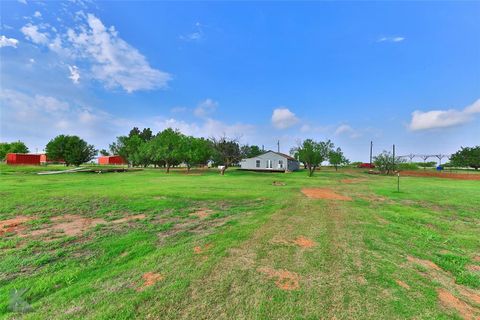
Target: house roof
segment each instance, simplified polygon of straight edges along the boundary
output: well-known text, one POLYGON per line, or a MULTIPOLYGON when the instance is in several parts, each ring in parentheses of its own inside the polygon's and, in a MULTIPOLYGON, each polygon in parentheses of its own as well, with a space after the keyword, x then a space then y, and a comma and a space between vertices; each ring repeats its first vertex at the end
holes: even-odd
MULTIPOLYGON (((281 156, 289 160, 297 161, 298 160, 293 157, 289 155, 283 153, 277 152, 271 150, 267 150, 269 151, 266 151, 260 155, 264 155, 268 153, 273 153, 281 156)), ((250 158, 255 158, 259 156, 257 156, 253 157, 250 158)))

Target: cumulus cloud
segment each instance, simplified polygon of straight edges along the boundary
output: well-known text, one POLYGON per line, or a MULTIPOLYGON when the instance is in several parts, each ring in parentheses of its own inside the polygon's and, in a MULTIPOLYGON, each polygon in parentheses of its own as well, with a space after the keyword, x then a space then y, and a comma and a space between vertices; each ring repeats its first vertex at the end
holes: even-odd
POLYGON ((273 111, 271 118, 271 121, 274 127, 278 129, 285 129, 291 127, 295 125, 300 121, 293 112, 292 112, 287 108, 278 108, 273 111))
POLYGON ((74 65, 72 66, 69 65, 68 67, 70 72, 70 76, 69 77, 72 81, 74 84, 78 84, 79 82, 80 77, 80 73, 78 67, 74 65))
POLYGON ((44 45, 48 44, 49 40, 48 34, 43 32, 39 32, 39 27, 30 23, 27 24, 20 29, 23 34, 24 34, 26 38, 36 44, 40 44, 44 45))
POLYGON ((217 137, 225 134, 230 137, 246 139, 252 139, 256 132, 256 127, 250 124, 238 123, 227 123, 211 118, 198 119, 190 122, 174 118, 156 117, 148 117, 132 119, 127 119, 115 116, 99 108, 94 108, 51 96, 41 95, 30 95, 16 90, 2 89, 0 93, 0 111, 2 115, 0 119, 0 125, 4 134, 1 138, 7 141, 20 139, 27 142, 31 147, 43 147, 53 137, 59 134, 73 134, 78 135, 98 147, 107 147, 117 136, 127 134, 129 129, 135 126, 140 127, 150 127, 155 133, 169 127, 178 129, 185 134, 201 137, 217 137))
POLYGON ((474 119, 476 114, 480 113, 480 99, 477 99, 472 105, 468 106, 462 110, 455 109, 441 110, 421 111, 417 110, 412 113, 412 117, 409 126, 408 126, 411 131, 418 131, 451 127, 461 125, 469 122, 474 119))
POLYGON ((41 12, 37 11, 35 11, 34 16, 35 17, 39 18, 43 16, 42 15, 41 12))
POLYGON ((214 112, 217 108, 219 103, 209 98, 208 98, 198 104, 197 108, 195 108, 194 113, 197 117, 203 118, 208 116, 214 112))
POLYGON ((151 67, 146 58, 135 48, 119 37, 118 33, 113 26, 107 28, 98 17, 92 14, 78 13, 75 18, 78 23, 75 29, 69 28, 64 32, 59 32, 56 28, 44 24, 36 25, 29 23, 20 29, 26 38, 36 44, 45 46, 73 64, 79 61, 91 64, 87 77, 102 82, 108 89, 120 88, 130 93, 139 90, 152 90, 166 87, 171 78, 170 74, 151 67))
POLYGON ((381 37, 376 41, 379 42, 391 42, 396 43, 401 42, 405 40, 406 40, 406 38, 402 36, 389 36, 387 37, 381 37))
POLYGON ((59 134, 73 134, 78 135, 92 143, 101 143, 108 144, 119 130, 125 127, 116 124, 114 117, 104 111, 76 104, 50 96, 42 95, 30 95, 16 90, 2 89, 0 92, 0 102, 2 117, 0 121, 2 129, 3 139, 10 140, 23 140, 35 147, 43 147, 53 137, 59 134))
POLYGON ((16 48, 18 43, 18 40, 13 38, 7 38, 7 37, 3 35, 1 36, 0 37, 0 48, 3 47, 8 47, 8 46, 16 48))
POLYGON ((349 136, 351 138, 358 138, 360 135, 360 133, 349 125, 347 124, 342 124, 338 126, 335 131, 334 134, 338 136, 343 135, 349 136))

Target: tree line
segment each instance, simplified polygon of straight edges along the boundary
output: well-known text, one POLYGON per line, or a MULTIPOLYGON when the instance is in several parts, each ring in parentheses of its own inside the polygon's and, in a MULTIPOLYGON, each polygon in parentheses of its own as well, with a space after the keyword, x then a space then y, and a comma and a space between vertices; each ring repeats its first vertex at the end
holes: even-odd
POLYGON ((184 134, 177 130, 170 128, 161 131, 154 135, 150 128, 141 129, 134 127, 127 135, 117 137, 116 141, 110 145, 110 152, 101 149, 101 154, 107 155, 112 154, 119 155, 127 162, 129 166, 140 166, 147 167, 152 165, 155 167, 164 167, 167 173, 171 170, 169 168, 183 164, 187 167, 187 173, 193 166, 206 166, 210 160, 216 165, 222 166, 221 173, 223 175, 228 167, 238 164, 241 159, 247 157, 253 157, 262 153, 261 149, 258 146, 240 145, 237 139, 225 137, 207 139, 202 137, 198 138, 184 134))

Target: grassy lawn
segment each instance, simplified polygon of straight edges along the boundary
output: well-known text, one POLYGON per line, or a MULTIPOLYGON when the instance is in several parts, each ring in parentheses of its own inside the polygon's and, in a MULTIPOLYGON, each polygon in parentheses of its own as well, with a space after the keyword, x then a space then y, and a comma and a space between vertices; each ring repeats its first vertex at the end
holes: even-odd
POLYGON ((276 174, 245 172, 230 169, 223 178, 216 171, 198 170, 189 175, 179 171, 168 174, 154 169, 135 172, 102 174, 80 173, 41 176, 33 173, 46 169, 31 167, 8 167, 2 164, 0 179, 0 231, 0 317, 34 319, 131 319, 135 317, 151 319, 372 319, 474 319, 480 316, 480 182, 418 177, 402 177, 400 194, 396 190, 396 177, 369 175, 357 170, 337 171, 322 170, 309 179, 306 173, 276 174), (301 188, 322 188, 350 198, 350 200, 315 199, 304 195, 301 188), (30 312, 12 312, 9 307, 14 289, 20 290, 21 298, 31 306, 30 312))

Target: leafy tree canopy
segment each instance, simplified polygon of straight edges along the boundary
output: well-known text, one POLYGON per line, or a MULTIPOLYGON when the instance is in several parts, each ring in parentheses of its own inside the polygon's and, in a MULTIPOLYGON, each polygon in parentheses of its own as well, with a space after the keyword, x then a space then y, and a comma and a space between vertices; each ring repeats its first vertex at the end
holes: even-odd
POLYGON ((66 165, 68 166, 72 164, 76 166, 89 161, 93 159, 93 158, 97 153, 93 145, 88 145, 87 142, 77 136, 59 135, 53 139, 47 144, 46 149, 47 158, 58 161, 61 160, 65 161, 66 165))
POLYGON ((29 150, 25 144, 26 143, 24 143, 20 141, 19 141, 8 143, 4 142, 0 143, 0 159, 5 159, 7 153, 27 153, 30 151, 29 150))
POLYGON ((452 165, 460 167, 470 167, 476 170, 480 167, 480 146, 473 147, 463 147, 449 158, 452 165))

